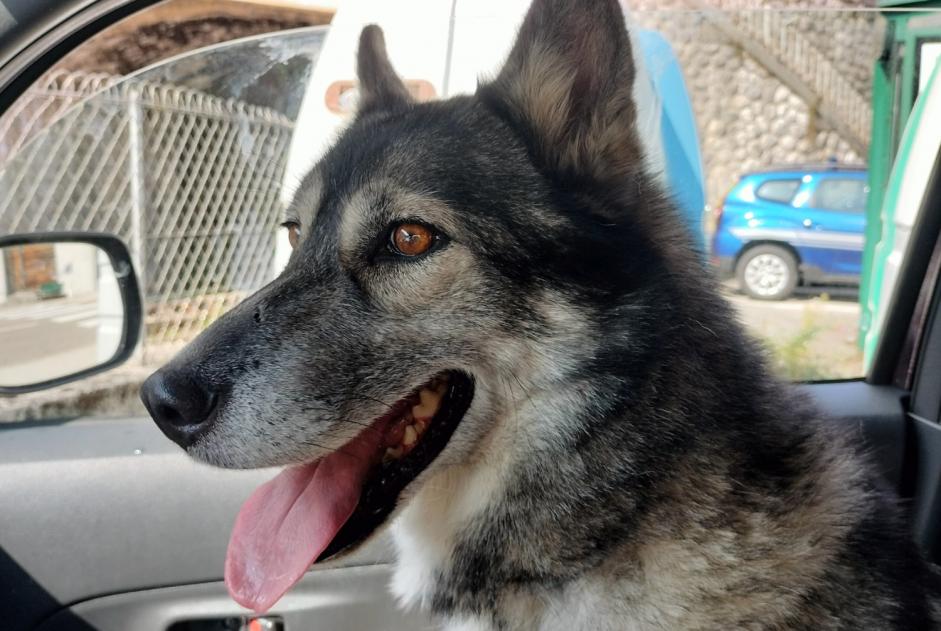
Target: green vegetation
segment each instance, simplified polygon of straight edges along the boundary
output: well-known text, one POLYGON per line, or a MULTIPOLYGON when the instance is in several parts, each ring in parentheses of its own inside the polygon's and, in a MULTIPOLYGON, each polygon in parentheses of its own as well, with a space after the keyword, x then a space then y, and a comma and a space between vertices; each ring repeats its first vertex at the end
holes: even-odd
POLYGON ((820 362, 819 358, 815 356, 812 342, 820 332, 822 328, 813 323, 813 319, 808 312, 805 316, 801 329, 795 334, 779 342, 773 341, 765 337, 761 340, 768 350, 771 358, 774 371, 783 378, 792 381, 810 381, 834 378, 831 370, 820 362))

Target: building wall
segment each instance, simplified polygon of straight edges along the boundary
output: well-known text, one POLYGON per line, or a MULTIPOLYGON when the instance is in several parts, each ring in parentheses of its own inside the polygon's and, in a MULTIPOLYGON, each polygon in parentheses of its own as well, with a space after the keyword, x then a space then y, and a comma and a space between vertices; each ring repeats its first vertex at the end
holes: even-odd
POLYGON ((56 273, 56 279, 63 287, 64 292, 69 296, 83 296, 94 295, 98 289, 98 278, 99 274, 98 263, 99 250, 96 246, 85 243, 72 243, 64 242, 54 244, 56 273))
MULTIPOLYGON (((848 142, 815 115, 811 107, 780 80, 683 1, 671 7, 668 2, 633 2, 635 19, 643 27, 659 31, 671 42, 684 74, 697 121, 705 173, 707 203, 714 209, 742 173, 758 168, 781 164, 835 160, 846 163, 863 163, 867 158, 853 149, 848 142)), ((867 100, 870 96, 872 67, 880 51, 884 24, 875 12, 852 11, 828 12, 791 10, 798 3, 790 3, 783 11, 792 27, 797 29, 841 71, 867 100)), ((858 9, 859 3, 833 1, 812 4, 818 9, 827 4, 835 7, 852 6, 858 9)), ((738 0, 714 0, 708 4, 729 7, 743 5, 738 0)))

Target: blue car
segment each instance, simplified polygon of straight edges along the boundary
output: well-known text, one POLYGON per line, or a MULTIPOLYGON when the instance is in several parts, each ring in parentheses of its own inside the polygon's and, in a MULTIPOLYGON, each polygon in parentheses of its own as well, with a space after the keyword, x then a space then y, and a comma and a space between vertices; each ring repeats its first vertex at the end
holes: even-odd
POLYGON ((800 285, 859 285, 866 218, 865 211, 869 189, 866 169, 861 167, 830 164, 819 166, 792 166, 744 174, 720 206, 712 244, 712 257, 724 278, 735 277, 742 291, 754 298, 766 300, 784 300, 800 285))

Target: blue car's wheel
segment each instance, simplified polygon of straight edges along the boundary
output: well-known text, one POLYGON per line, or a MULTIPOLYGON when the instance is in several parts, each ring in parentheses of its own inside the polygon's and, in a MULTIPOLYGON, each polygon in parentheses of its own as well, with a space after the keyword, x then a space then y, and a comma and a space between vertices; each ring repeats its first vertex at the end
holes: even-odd
POLYGON ((798 268, 796 259, 790 251, 782 247, 774 245, 760 245, 747 250, 741 257, 735 270, 740 289, 753 298, 764 300, 783 300, 791 295, 798 282, 798 268))

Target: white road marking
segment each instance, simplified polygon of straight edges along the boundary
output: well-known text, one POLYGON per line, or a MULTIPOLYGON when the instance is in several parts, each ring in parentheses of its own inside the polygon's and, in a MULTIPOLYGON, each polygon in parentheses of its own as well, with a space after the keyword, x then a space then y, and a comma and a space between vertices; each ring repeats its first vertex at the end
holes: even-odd
POLYGON ((90 309, 96 310, 94 303, 83 302, 79 303, 59 304, 41 303, 0 307, 0 320, 46 320, 69 316, 81 312, 86 312, 90 309))
POLYGON ((38 326, 38 320, 29 322, 13 325, 6 327, 0 327, 0 335, 26 329, 31 328, 38 326))
POLYGON ((84 309, 81 311, 57 317, 52 318, 52 321, 56 323, 64 323, 87 319, 87 318, 92 317, 97 318, 98 309, 94 308, 89 309, 84 309))

